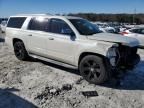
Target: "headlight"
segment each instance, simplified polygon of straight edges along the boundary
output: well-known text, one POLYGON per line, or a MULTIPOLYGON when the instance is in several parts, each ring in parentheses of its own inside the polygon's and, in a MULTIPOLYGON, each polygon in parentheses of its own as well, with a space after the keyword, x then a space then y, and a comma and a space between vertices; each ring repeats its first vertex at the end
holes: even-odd
POLYGON ((119 52, 117 47, 111 47, 110 49, 109 47, 107 54, 107 58, 109 59, 110 63, 113 67, 116 67, 119 62, 120 56, 119 52))

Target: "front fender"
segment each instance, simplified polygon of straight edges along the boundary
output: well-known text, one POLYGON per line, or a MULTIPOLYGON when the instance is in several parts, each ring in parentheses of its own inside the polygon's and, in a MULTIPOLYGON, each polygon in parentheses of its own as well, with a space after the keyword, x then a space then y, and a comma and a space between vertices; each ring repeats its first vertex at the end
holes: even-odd
POLYGON ((107 54, 108 49, 113 46, 115 45, 119 45, 115 43, 103 42, 99 42, 91 43, 93 42, 85 44, 84 44, 80 46, 79 47, 77 52, 76 53, 75 58, 74 62, 75 60, 75 65, 78 66, 79 59, 81 55, 81 54, 86 53, 92 53, 97 55, 106 56, 107 54))

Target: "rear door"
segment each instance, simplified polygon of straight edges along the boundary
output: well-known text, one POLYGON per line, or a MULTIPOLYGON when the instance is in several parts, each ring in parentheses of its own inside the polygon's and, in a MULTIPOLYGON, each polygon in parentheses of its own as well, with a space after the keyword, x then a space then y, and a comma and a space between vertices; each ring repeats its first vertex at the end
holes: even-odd
POLYGON ((27 37, 28 37, 27 39, 29 52, 32 53, 39 55, 44 55, 45 51, 46 39, 48 38, 45 36, 46 34, 45 30, 46 32, 48 25, 47 27, 48 23, 48 19, 46 18, 38 17, 36 18, 32 18, 29 24, 28 29, 26 33, 27 33, 27 37))

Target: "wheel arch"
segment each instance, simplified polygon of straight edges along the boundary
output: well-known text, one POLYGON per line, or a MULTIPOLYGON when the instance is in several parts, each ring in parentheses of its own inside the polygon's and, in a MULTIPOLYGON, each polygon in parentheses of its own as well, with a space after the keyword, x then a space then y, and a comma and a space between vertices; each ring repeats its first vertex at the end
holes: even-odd
POLYGON ((22 40, 17 38, 13 38, 12 42, 13 40, 13 45, 14 47, 14 43, 19 41, 22 42, 24 42, 22 40))
POLYGON ((84 52, 82 53, 81 53, 78 59, 78 67, 79 65, 81 60, 86 56, 90 55, 94 55, 102 58, 102 59, 106 59, 107 58, 103 55, 91 52, 84 52))
POLYGON ((14 43, 19 41, 22 42, 23 42, 25 48, 29 56, 29 54, 28 50, 23 40, 18 38, 13 38, 12 41, 13 47, 14 45, 14 43))
POLYGON ((24 56, 22 58, 16 57, 20 60, 24 60, 24 61, 28 59, 30 57, 28 52, 26 48, 25 49, 25 45, 23 41, 24 40, 22 40, 18 38, 14 38, 13 37, 12 42, 14 49, 14 53, 15 51, 15 46, 17 42, 20 42, 22 47, 20 48, 24 51, 22 52, 24 56))

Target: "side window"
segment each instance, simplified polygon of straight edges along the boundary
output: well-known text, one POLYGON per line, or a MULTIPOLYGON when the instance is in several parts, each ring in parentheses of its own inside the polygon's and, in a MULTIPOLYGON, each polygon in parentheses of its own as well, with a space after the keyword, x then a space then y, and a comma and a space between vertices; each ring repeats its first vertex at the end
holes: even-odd
POLYGON ((23 24, 26 19, 26 17, 11 17, 9 20, 8 25, 7 23, 7 27, 16 28, 21 28, 23 24))
POLYGON ((69 34, 74 33, 67 23, 64 21, 60 19, 51 19, 50 22, 50 32, 60 34, 71 35, 69 34))
POLYGON ((136 33, 140 33, 140 29, 134 29, 129 32, 136 33))
POLYGON ((144 34, 144 29, 141 29, 141 34, 144 34))
POLYGON ((133 30, 129 30, 131 31, 129 32, 136 33, 136 29, 131 29, 133 30))
POLYGON ((28 29, 31 30, 45 31, 48 32, 49 30, 49 22, 47 18, 43 18, 39 17, 41 18, 38 17, 36 18, 32 18, 29 24, 28 29))

